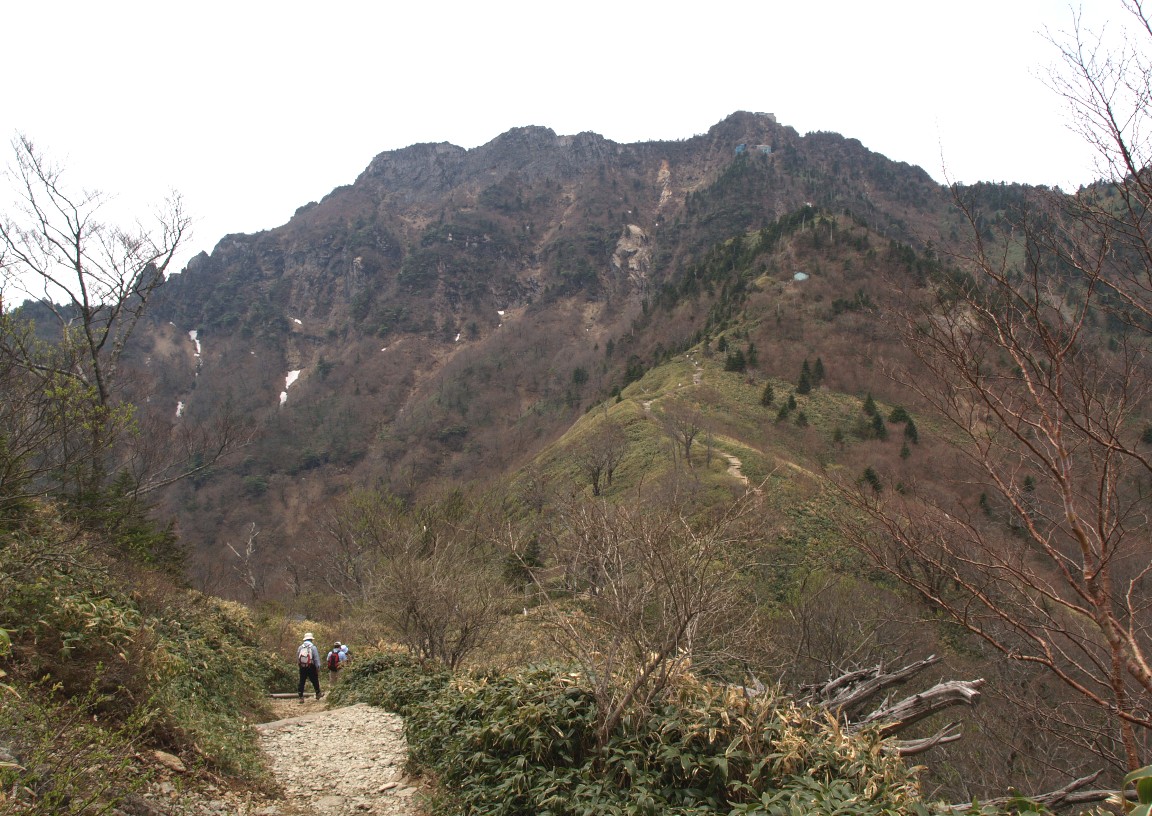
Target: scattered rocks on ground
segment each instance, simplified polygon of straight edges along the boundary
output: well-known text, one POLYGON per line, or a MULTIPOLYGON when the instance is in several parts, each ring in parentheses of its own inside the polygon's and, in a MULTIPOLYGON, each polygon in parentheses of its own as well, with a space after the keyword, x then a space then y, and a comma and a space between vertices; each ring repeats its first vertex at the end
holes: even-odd
POLYGON ((377 814, 381 816, 412 816, 416 811, 413 798, 417 790, 403 777, 406 754, 402 719, 397 715, 363 704, 328 711, 305 714, 257 726, 274 775, 285 791, 285 808, 276 814, 293 814, 296 807, 321 816, 344 816, 348 814, 377 814))
MULTIPOLYGON (((229 791, 210 785, 193 793, 173 768, 171 777, 154 781, 147 791, 133 796, 116 812, 118 816, 392 816, 415 816, 419 812, 415 798, 417 790, 403 775, 407 752, 401 717, 367 705, 326 710, 325 703, 310 698, 272 701, 272 710, 282 719, 255 726, 268 759, 270 768, 284 796, 272 799, 251 792, 229 791)), ((156 754, 153 759, 169 768, 173 767, 156 754)))
POLYGON ((172 754, 159 750, 154 750, 153 756, 157 762, 172 771, 179 773, 185 773, 186 769, 185 764, 179 758, 172 754))

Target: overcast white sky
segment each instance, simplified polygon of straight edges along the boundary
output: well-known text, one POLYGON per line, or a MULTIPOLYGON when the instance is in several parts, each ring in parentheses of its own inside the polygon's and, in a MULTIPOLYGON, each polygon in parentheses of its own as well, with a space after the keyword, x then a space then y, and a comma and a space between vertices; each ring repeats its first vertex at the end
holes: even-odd
POLYGON ((1116 0, 972 0, 945 2, 918 0, 734 0, 728 3, 607 0, 560 3, 514 0, 308 3, 237 0, 190 3, 40 0, 5 4, 0 134, 26 133, 48 155, 66 166, 72 183, 118 194, 122 206, 140 208, 178 189, 196 223, 188 254, 211 249, 224 234, 268 229, 284 223, 298 207, 352 181, 377 153, 421 142, 449 142, 471 149, 516 126, 543 125, 563 134, 592 131, 619 142, 689 138, 737 110, 768 111, 799 132, 837 131, 892 159, 919 165, 939 180, 1002 180, 1072 187, 1092 179, 1092 154, 1067 130, 1062 104, 1040 79, 1057 54, 1044 35, 1070 29, 1074 4, 1091 24, 1118 26, 1125 19, 1116 0))

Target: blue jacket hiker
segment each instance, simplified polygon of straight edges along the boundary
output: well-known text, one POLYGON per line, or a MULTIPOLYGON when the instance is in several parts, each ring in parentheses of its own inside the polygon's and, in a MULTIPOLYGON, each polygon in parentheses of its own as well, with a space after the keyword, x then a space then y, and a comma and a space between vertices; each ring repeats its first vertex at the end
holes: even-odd
POLYGON ((298 697, 302 700, 307 680, 312 683, 317 699, 321 699, 321 694, 319 682, 319 674, 320 654, 313 642, 313 635, 310 631, 304 635, 303 641, 296 652, 299 671, 298 697))

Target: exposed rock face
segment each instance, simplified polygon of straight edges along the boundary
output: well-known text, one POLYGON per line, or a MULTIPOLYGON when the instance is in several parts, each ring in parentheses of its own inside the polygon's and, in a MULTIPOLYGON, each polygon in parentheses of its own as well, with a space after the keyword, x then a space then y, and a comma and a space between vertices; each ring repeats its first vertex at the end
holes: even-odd
POLYGON ((412 205, 432 201, 453 187, 458 177, 460 161, 468 155, 465 149, 447 143, 414 145, 401 151, 386 152, 377 156, 358 180, 357 184, 390 191, 395 197, 395 203, 412 205))
POLYGON ((628 224, 616 245, 611 260, 613 268, 627 274, 628 280, 636 290, 643 292, 649 279, 651 268, 651 255, 648 236, 642 228, 633 224, 628 224))

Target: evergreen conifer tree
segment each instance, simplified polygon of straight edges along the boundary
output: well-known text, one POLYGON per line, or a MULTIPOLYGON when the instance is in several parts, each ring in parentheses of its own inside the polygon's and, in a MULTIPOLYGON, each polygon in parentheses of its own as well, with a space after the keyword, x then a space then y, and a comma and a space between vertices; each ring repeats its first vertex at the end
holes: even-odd
POLYGON ((812 376, 808 361, 805 359, 802 365, 801 371, 797 385, 796 393, 803 395, 810 393, 812 386, 812 376))

